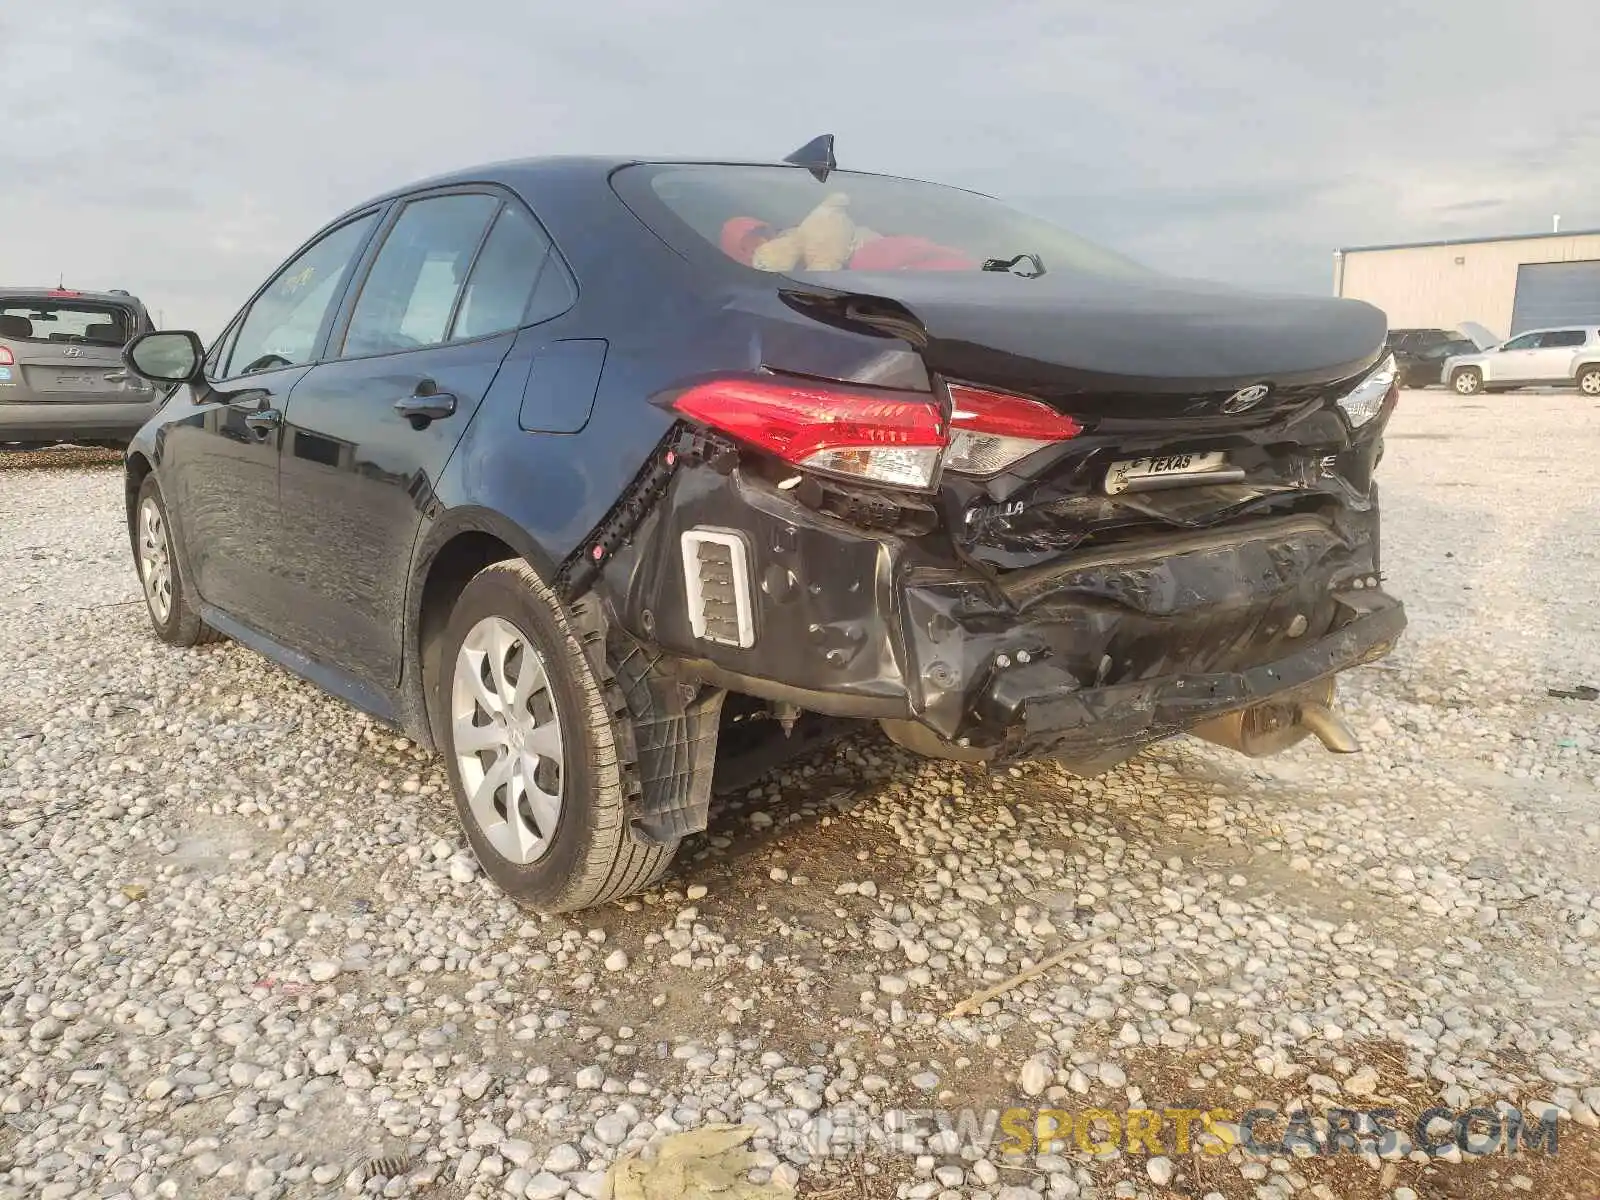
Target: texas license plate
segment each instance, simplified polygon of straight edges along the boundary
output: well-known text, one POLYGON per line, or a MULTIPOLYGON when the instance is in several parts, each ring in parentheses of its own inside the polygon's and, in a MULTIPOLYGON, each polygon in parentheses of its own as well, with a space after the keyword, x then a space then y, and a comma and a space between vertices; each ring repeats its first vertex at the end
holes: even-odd
POLYGON ((1226 470, 1226 454, 1222 452, 1189 452, 1113 462, 1108 469, 1104 488, 1109 495, 1153 485, 1155 481, 1168 482, 1181 482, 1187 479, 1204 476, 1226 470))

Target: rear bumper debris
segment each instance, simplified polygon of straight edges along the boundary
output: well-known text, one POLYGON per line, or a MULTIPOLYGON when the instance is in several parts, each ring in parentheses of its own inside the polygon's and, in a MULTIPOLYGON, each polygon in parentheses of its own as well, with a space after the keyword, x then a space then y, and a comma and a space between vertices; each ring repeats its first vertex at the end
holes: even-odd
POLYGON ((719 686, 830 715, 873 718, 921 730, 918 749, 944 748, 954 757, 1092 759, 1104 751, 1125 753, 1223 712, 1250 706, 1385 655, 1405 626, 1404 606, 1379 590, 1377 509, 1239 520, 1216 529, 1133 539, 1065 554, 1049 566, 997 575, 960 561, 939 536, 895 536, 815 511, 762 480, 698 465, 678 471, 606 575, 618 590, 624 625, 679 659, 679 670, 719 686), (743 553, 706 567, 724 573, 735 560, 749 578, 723 602, 749 604, 750 645, 708 640, 687 608, 706 588, 685 586, 696 559, 680 547, 708 529, 738 539, 743 553))
POLYGON ((1188 729, 1206 719, 1298 691, 1337 672, 1381 658, 1393 647, 1406 625, 1403 604, 1377 590, 1334 594, 1341 618, 1330 633, 1283 657, 1241 670, 1204 673, 1181 672, 1128 684, 1082 689, 1047 662, 1017 669, 995 680, 983 693, 977 707, 999 727, 1014 729, 1017 735, 1006 748, 1010 757, 1060 756, 1069 758, 1116 746, 1138 745, 1188 729))

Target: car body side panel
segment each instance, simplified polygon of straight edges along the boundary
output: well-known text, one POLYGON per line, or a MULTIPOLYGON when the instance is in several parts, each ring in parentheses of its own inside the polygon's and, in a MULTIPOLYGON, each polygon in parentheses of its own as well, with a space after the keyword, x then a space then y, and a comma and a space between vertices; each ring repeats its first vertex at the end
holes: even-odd
POLYGON ((653 393, 713 370, 751 370, 760 366, 760 338, 751 319, 729 319, 733 295, 698 289, 687 265, 645 230, 620 203, 590 207, 593 229, 574 231, 561 202, 578 202, 562 193, 531 205, 578 279, 578 300, 563 315, 519 333, 502 375, 517 382, 517 395, 486 403, 465 434, 435 490, 440 512, 467 505, 498 512, 524 529, 546 559, 558 564, 575 551, 604 517, 674 421, 673 414, 648 402, 653 393), (539 377, 541 348, 560 360, 571 353, 562 343, 606 338, 603 361, 584 423, 574 433, 531 432, 523 428, 523 382, 539 377), (596 242, 608 235, 616 239, 609 248, 596 242), (615 246, 633 247, 632 255, 616 253, 615 246))
POLYGON ((1542 347, 1534 352, 1532 364, 1533 372, 1532 378, 1544 383, 1552 383, 1567 379, 1571 376, 1570 366, 1575 348, 1570 346, 1561 346, 1542 347))
POLYGON ((278 458, 281 429, 254 429, 246 422, 260 410, 283 410, 292 391, 311 368, 302 365, 264 372, 229 384, 226 391, 181 386, 155 419, 160 433, 159 452, 153 458, 176 536, 181 538, 199 598, 231 613, 271 636, 281 636, 289 626, 293 599, 283 590, 276 557, 279 543, 278 458))
POLYGON ((590 418, 579 432, 568 434, 529 432, 520 427, 521 396, 507 397, 507 402, 486 404, 465 434, 434 489, 440 512, 468 506, 497 512, 524 530, 548 562, 559 563, 576 549, 607 512, 672 422, 671 416, 643 402, 642 396, 657 382, 627 351, 614 347, 608 352, 590 418))
POLYGON ((510 334, 373 357, 326 362, 316 367, 297 386, 286 413, 280 469, 281 546, 278 558, 284 587, 295 599, 288 641, 378 687, 393 688, 400 675, 401 626, 407 574, 423 512, 432 506, 435 483, 485 397, 495 397, 494 382, 516 335, 510 334), (393 406, 425 385, 455 398, 455 412, 415 429, 393 406))

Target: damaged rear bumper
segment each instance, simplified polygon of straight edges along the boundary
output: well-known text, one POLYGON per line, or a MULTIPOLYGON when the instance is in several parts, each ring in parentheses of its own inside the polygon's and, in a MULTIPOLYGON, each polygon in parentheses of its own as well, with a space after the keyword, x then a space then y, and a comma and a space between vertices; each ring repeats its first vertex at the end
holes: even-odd
POLYGON ((624 624, 679 660, 680 672, 729 689, 830 715, 879 719, 918 736, 904 741, 926 752, 986 758, 1117 758, 1220 713, 1247 707, 1381 657, 1406 625, 1402 604, 1378 590, 1377 508, 1242 520, 1214 530, 1133 539, 1064 555, 1046 568, 995 575, 959 560, 941 537, 875 533, 809 508, 764 481, 700 465, 678 472, 613 568, 625 579, 624 624), (682 543, 708 530, 737 543, 747 645, 707 640, 704 616, 690 613, 705 591, 688 585, 694 560, 682 543))
POLYGON ((1376 590, 1335 594, 1342 618, 1332 631, 1284 657, 1235 671, 1173 674, 1132 683, 1083 689, 1046 663, 1025 665, 994 680, 980 701, 997 725, 1013 733, 1007 752, 1019 757, 1057 756, 1074 759, 1092 758, 1105 751, 1138 746, 1188 729, 1212 717, 1300 691, 1343 670, 1382 658, 1393 647, 1406 625, 1402 603, 1376 590))

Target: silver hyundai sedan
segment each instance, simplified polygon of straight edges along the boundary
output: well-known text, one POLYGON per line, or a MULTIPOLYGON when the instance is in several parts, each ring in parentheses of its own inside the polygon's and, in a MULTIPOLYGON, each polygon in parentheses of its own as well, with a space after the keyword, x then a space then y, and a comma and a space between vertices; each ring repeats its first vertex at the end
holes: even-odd
POLYGON ((121 350, 130 339, 154 328, 144 304, 125 291, 83 292, 66 289, 0 289, 0 443, 31 447, 67 443, 123 446, 155 410, 160 393, 122 365, 121 350))

